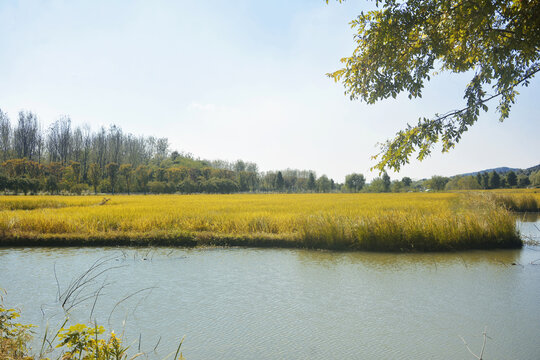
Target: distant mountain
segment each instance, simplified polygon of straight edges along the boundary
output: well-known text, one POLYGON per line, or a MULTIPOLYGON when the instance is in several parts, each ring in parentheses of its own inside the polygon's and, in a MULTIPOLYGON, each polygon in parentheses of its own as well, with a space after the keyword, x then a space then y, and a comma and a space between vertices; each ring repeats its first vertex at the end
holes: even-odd
POLYGON ((529 168, 523 169, 517 168, 501 167, 489 169, 457 175, 455 176, 468 176, 486 173, 496 172, 500 174, 504 174, 510 171, 514 171, 517 174, 522 174, 529 175, 534 172, 540 170, 540 164, 537 165, 529 168))
POLYGON ((540 164, 535 166, 534 166, 526 169, 522 171, 526 174, 529 175, 532 173, 540 170, 540 164))

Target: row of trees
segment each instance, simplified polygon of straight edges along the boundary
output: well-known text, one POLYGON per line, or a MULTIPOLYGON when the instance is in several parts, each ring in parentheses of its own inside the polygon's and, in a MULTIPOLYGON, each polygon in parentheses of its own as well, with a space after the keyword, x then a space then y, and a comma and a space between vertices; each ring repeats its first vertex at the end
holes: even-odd
POLYGON ((352 174, 347 176, 342 191, 351 192, 399 192, 422 191, 466 190, 495 189, 511 188, 540 187, 540 170, 539 170, 528 175, 524 173, 520 174, 510 171, 504 174, 500 174, 494 171, 481 173, 473 176, 457 176, 453 177, 433 176, 429 179, 414 181, 408 177, 404 177, 400 180, 391 180, 389 176, 384 172, 381 177, 373 179, 371 183, 367 184, 362 174, 352 174))
POLYGON ((15 193, 90 193, 219 193, 254 192, 396 192, 432 190, 481 189, 508 187, 523 187, 531 184, 540 186, 540 172, 528 176, 511 172, 502 177, 496 172, 474 176, 448 178, 435 176, 428 180, 414 182, 408 177, 392 181, 386 173, 368 183, 363 174, 353 173, 346 176, 344 184, 340 184, 325 175, 318 177, 314 171, 289 169, 279 171, 259 172, 257 164, 240 160, 233 162, 218 160, 211 161, 196 159, 190 154, 169 151, 168 139, 132 135, 113 125, 107 130, 103 127, 93 133, 88 125, 72 127, 70 117, 62 116, 44 131, 35 113, 23 111, 19 112, 16 124, 12 125, 8 116, 0 108, 0 191, 15 193))
POLYGON ((39 163, 25 158, 7 160, 1 164, 0 175, 0 191, 16 193, 32 193, 41 192, 58 193, 63 192, 79 194, 83 192, 121 193, 223 193, 246 192, 323 192, 340 191, 341 185, 324 175, 317 178, 314 172, 287 169, 283 171, 260 173, 251 168, 231 170, 206 166, 204 161, 193 160, 198 166, 189 167, 177 164, 183 160, 179 157, 174 161, 170 157, 158 164, 143 164, 135 167, 131 164, 110 162, 102 169, 98 163, 90 163, 85 181, 82 175, 80 162, 72 161, 64 166, 59 162, 39 163))
POLYGON ((27 159, 41 164, 46 163, 58 163, 62 166, 68 166, 73 162, 80 163, 80 174, 83 181, 88 181, 88 174, 91 163, 96 163, 103 171, 108 163, 115 163, 119 164, 128 163, 135 167, 143 164, 147 164, 153 160, 158 162, 166 158, 169 154, 169 146, 167 138, 159 138, 139 136, 124 132, 114 124, 107 129, 103 127, 93 133, 88 125, 72 127, 71 119, 67 116, 61 117, 45 130, 35 114, 27 111, 20 111, 15 124, 12 124, 7 114, 0 109, 0 158, 3 162, 13 159, 27 159))
POLYGON ((496 172, 485 172, 472 176, 457 176, 453 177, 433 176, 429 179, 414 181, 408 177, 404 177, 400 180, 391 180, 387 173, 383 173, 382 176, 374 179, 368 184, 362 174, 356 174, 346 175, 345 183, 340 189, 345 192, 401 192, 420 191, 469 190, 492 189, 536 187, 540 187, 540 170, 539 170, 528 175, 524 173, 516 174, 513 170, 503 174, 496 172))
POLYGON ((0 191, 23 194, 40 192, 57 193, 74 193, 79 194, 84 192, 105 193, 218 193, 253 192, 401 192, 430 190, 437 191, 448 190, 491 189, 515 187, 540 186, 540 170, 528 176, 511 172, 503 176, 495 172, 476 175, 449 178, 435 175, 431 179, 414 181, 408 177, 393 181, 386 173, 368 183, 363 175, 355 173, 347 175, 344 184, 340 184, 324 175, 317 177, 314 172, 289 169, 283 171, 260 173, 253 167, 249 168, 230 166, 218 168, 207 166, 201 160, 193 160, 193 164, 202 165, 197 167, 179 165, 183 158, 177 156, 175 161, 168 157, 160 165, 144 164, 135 167, 131 164, 108 163, 102 170, 97 162, 89 165, 87 181, 83 180, 80 162, 72 161, 67 165, 63 165, 59 162, 40 163, 26 159, 13 159, 2 162, 0 170, 0 191))
POLYGON ((509 171, 505 173, 501 174, 495 171, 479 173, 475 175, 459 176, 448 178, 436 176, 426 182, 426 186, 433 190, 461 190, 484 189, 524 188, 530 186, 540 186, 540 170, 528 174, 517 174, 513 171, 509 171))

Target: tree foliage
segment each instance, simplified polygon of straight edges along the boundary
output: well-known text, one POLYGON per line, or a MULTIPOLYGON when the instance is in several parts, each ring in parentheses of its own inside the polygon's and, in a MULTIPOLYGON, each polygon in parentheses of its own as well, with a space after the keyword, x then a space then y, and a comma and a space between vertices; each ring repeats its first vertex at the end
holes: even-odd
POLYGON ((450 0, 376 0, 377 9, 360 15, 350 23, 355 32, 356 48, 351 56, 341 59, 344 67, 328 75, 345 86, 345 92, 352 99, 359 99, 370 104, 406 92, 410 98, 421 97, 425 82, 439 71, 472 74, 471 79, 464 91, 465 106, 445 113, 419 119, 416 125, 408 125, 393 138, 380 145, 380 153, 373 157, 379 162, 374 167, 382 171, 387 167, 397 171, 416 153, 419 161, 430 155, 435 143, 442 142, 442 152, 449 151, 459 142, 462 136, 478 119, 480 111, 488 111, 487 103, 494 98, 500 99, 497 108, 501 121, 509 116, 510 107, 514 103, 519 85, 527 86, 530 80, 540 69, 540 0, 476 0, 472 1, 450 0))
POLYGON ((517 176, 513 171, 509 171, 506 176, 506 181, 508 185, 512 187, 517 185, 517 176))
POLYGON ((436 191, 440 191, 444 190, 446 185, 449 181, 450 179, 446 177, 435 175, 430 179, 425 182, 426 187, 432 190, 436 191))
POLYGON ((494 172, 491 172, 489 180, 489 186, 494 189, 499 188, 501 184, 501 180, 499 175, 496 171, 492 171, 494 172))
POLYGON ((352 173, 352 174, 347 175, 345 179, 345 185, 347 190, 353 192, 357 192, 361 190, 364 186, 366 182, 366 180, 363 174, 352 173))
POLYGON ((477 180, 476 176, 464 176, 462 177, 455 177, 451 179, 447 182, 445 186, 445 190, 474 190, 481 189, 481 187, 477 180))

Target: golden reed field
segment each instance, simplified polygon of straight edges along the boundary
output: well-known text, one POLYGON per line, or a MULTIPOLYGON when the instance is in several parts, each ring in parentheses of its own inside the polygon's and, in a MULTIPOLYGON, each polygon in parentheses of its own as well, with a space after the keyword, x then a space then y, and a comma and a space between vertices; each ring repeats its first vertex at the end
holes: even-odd
POLYGON ((515 226, 515 216, 507 209, 539 211, 540 193, 507 191, 499 192, 365 194, 246 194, 224 195, 125 195, 101 196, 0 196, 0 246, 68 246, 165 245, 193 246, 200 245, 264 246, 387 251, 428 251, 520 247, 522 243, 515 226))

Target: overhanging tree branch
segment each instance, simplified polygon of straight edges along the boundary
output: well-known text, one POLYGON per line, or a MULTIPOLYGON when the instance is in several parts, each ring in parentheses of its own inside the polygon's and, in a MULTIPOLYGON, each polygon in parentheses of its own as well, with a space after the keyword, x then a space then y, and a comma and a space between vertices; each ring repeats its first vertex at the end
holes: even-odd
POLYGON ((458 143, 462 136, 478 119, 480 110, 488 111, 487 103, 495 98, 500 98, 497 108, 501 121, 509 116, 510 108, 518 94, 516 87, 520 85, 528 85, 531 78, 540 71, 540 2, 518 2, 507 0, 494 2, 487 0, 462 1, 458 0, 407 0, 400 2, 387 0, 375 2, 378 9, 363 13, 350 23, 357 33, 353 36, 357 46, 351 57, 342 58, 345 67, 327 75, 344 85, 346 94, 352 99, 359 99, 371 104, 406 91, 410 98, 422 96, 424 81, 430 81, 436 64, 440 64, 440 68, 455 73, 477 71, 465 89, 466 107, 430 118, 420 118, 416 126, 409 126, 396 134, 395 138, 380 145, 380 153, 372 157, 379 162, 373 168, 383 171, 388 168, 398 171, 404 164, 408 163, 411 155, 417 151, 419 161, 429 156, 435 143, 442 142, 442 152, 449 151, 458 143), (489 96, 484 87, 491 86, 495 94, 489 96))

